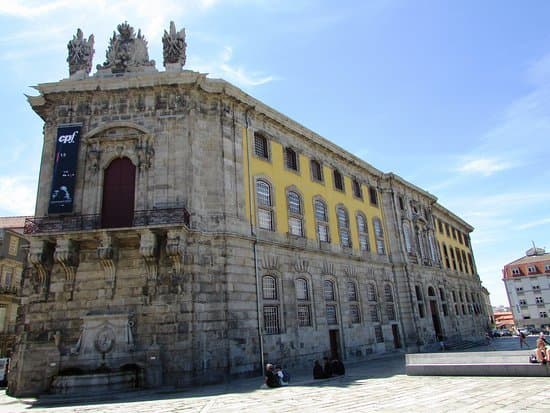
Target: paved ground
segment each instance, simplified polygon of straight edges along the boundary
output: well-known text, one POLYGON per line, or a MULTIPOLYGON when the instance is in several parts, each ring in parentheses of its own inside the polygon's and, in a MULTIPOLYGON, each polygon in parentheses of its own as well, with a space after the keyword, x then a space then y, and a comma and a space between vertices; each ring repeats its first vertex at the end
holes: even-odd
MULTIPOLYGON (((48 405, 29 399, 20 400, 6 396, 4 390, 0 394, 0 413, 105 412, 133 413, 174 412, 206 412, 227 413, 248 411, 265 413, 272 412, 374 412, 378 411, 407 413, 432 411, 437 412, 550 412, 550 380, 546 377, 449 377, 405 376, 404 356, 367 361, 346 366, 346 377, 312 381, 310 372, 293 372, 291 386, 275 389, 260 389, 261 378, 236 380, 228 384, 207 386, 179 391, 167 389, 159 391, 139 391, 92 399, 72 400, 69 404, 57 405, 48 405)), ((492 346, 471 349, 477 351, 520 350, 517 337, 502 337, 494 340, 492 346)), ((534 348, 535 337, 529 337, 530 348, 534 348)))

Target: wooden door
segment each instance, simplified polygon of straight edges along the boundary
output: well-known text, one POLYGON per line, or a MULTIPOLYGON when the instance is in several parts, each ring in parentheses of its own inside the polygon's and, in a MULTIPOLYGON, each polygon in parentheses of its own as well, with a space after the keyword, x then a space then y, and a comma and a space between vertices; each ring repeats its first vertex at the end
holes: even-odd
POLYGON ((110 228, 129 227, 133 226, 134 209, 135 185, 135 167, 129 158, 120 158, 112 161, 108 168, 105 170, 104 177, 102 211, 101 219, 103 228, 110 228))

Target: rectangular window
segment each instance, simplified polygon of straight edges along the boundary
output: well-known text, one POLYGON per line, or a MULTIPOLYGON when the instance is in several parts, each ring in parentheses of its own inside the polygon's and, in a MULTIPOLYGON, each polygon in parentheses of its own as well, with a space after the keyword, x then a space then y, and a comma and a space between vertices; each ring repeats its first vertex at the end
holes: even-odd
POLYGON ((540 319, 541 318, 546 318, 548 317, 547 312, 543 311, 541 312, 539 312, 540 319))
POLYGON ((297 307, 298 325, 301 326, 311 326, 311 319, 310 306, 308 305, 298 305, 297 307))
POLYGON ((328 228, 326 224, 318 224, 317 227, 318 231, 319 241, 324 242, 329 242, 329 239, 328 228))
POLYGON ((353 179, 352 182, 353 193, 355 197, 362 199, 362 194, 361 185, 357 179, 353 179))
POLYGON ((421 302, 419 302, 418 305, 419 316, 420 318, 424 318, 425 316, 425 311, 424 304, 421 302))
POLYGON ((298 236, 302 236, 303 234, 302 224, 302 220, 298 218, 293 217, 289 217, 289 230, 290 234, 298 236))
POLYGON ((379 316, 378 311, 376 305, 370 305, 369 308, 369 312, 371 321, 374 322, 379 322, 379 316))
POLYGON ((539 296, 538 296, 536 297, 535 298, 536 304, 544 304, 544 302, 543 297, 539 296))
POLYGON ((344 180, 342 175, 338 170, 334 170, 333 172, 334 184, 335 188, 339 190, 344 191, 344 180))
POLYGON ((258 219, 259 227, 263 229, 272 230, 273 230, 272 219, 272 215, 271 211, 266 210, 262 209, 258 209, 258 219))
POLYGON ((529 274, 536 273, 536 267, 534 266, 529 266, 528 268, 528 272, 531 273, 529 274))
POLYGON ((337 323, 336 306, 334 305, 327 305, 326 308, 326 312, 327 324, 331 325, 335 325, 339 323, 337 323))
POLYGON ((532 288, 534 291, 540 291, 540 286, 538 285, 533 285, 532 288))
POLYGON ((268 139, 263 136, 258 134, 255 134, 254 139, 254 145, 255 155, 261 158, 265 159, 269 159, 268 141, 266 140, 268 139))
POLYGON ((449 316, 448 307, 446 303, 443 303, 442 306, 444 316, 449 316))
POLYGON ((10 236, 8 254, 13 256, 17 256, 17 254, 19 243, 19 238, 14 236, 10 236))
POLYGON ((286 167, 291 170, 298 171, 298 156, 296 152, 292 149, 290 148, 285 148, 286 167))
POLYGON ((402 210, 404 210, 404 203, 403 198, 404 197, 400 196, 398 198, 399 209, 402 210))
POLYGON ((9 288, 11 286, 12 278, 13 271, 11 269, 7 269, 5 272, 4 279, 4 284, 6 288, 9 288))
POLYGON ((525 306, 527 305, 527 301, 524 299, 520 299, 519 302, 520 305, 525 306))
POLYGON ((369 193, 370 203, 375 206, 378 206, 378 202, 377 191, 375 187, 369 186, 369 193))
POLYGON ((323 177, 322 168, 321 164, 317 161, 315 160, 311 160, 310 162, 311 174, 312 178, 314 181, 323 182, 323 177))
POLYGON ((279 325, 278 306, 264 306, 263 312, 264 320, 264 329, 266 334, 279 334, 279 325))
POLYGON ((438 228, 440 233, 442 234, 444 233, 443 226, 442 222, 439 219, 438 221, 438 228))

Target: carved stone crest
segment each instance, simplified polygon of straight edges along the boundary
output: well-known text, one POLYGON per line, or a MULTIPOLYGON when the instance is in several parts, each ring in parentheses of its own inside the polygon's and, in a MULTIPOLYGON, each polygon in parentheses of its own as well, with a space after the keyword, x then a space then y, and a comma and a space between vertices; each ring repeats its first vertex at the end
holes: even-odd
POLYGON ((168 33, 165 29, 162 40, 163 46, 163 53, 164 65, 167 70, 180 70, 185 65, 186 59, 186 53, 185 30, 184 28, 177 32, 173 20, 170 23, 170 30, 168 33))
POLYGON ((95 51, 93 47, 94 45, 94 37, 92 33, 87 40, 83 37, 83 33, 80 28, 79 28, 71 41, 69 41, 67 45, 68 51, 68 56, 67 61, 69 65, 69 72, 71 76, 77 75, 86 76, 90 73, 92 66, 93 55, 95 51))
POLYGON ((106 62, 102 65, 97 66, 98 72, 107 71, 113 74, 128 72, 156 71, 154 60, 149 60, 147 46, 147 42, 139 29, 136 36, 133 28, 127 22, 117 25, 118 34, 114 31, 106 53, 106 62))
POLYGON ((112 328, 106 326, 98 332, 94 341, 94 345, 98 352, 103 354, 107 353, 111 351, 115 343, 115 334, 112 328))

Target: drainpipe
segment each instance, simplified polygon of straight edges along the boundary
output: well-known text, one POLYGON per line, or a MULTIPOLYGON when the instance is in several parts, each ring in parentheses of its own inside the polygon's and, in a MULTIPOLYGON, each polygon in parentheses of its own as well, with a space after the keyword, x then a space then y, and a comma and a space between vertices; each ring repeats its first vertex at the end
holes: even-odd
POLYGON ((249 211, 250 233, 253 239, 253 254, 256 288, 257 319, 258 323, 258 333, 260 352, 261 373, 263 377, 265 363, 264 356, 263 333, 261 322, 261 309, 260 294, 261 290, 259 272, 257 252, 257 237, 255 231, 253 217, 253 202, 252 193, 253 181, 250 168, 250 158, 249 131, 250 123, 249 114, 252 108, 249 108, 245 113, 246 135, 246 141, 247 171, 248 183, 249 211))

